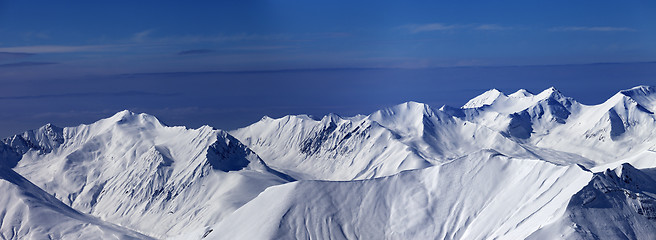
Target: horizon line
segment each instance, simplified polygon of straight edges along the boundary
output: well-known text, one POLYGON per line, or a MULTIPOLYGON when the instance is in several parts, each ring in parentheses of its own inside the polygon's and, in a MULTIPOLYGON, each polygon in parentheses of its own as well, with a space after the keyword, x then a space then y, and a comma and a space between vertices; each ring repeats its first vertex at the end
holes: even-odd
POLYGON ((216 74, 248 74, 271 73, 305 72, 338 71, 353 71, 398 70, 421 70, 444 69, 471 68, 496 68, 529 67, 546 67, 569 66, 602 65, 642 64, 651 64, 656 63, 656 60, 652 61, 642 61, 620 62, 599 62, 583 63, 561 64, 539 64, 517 65, 478 65, 456 66, 444 66, 415 68, 393 67, 347 67, 325 68, 288 68, 276 69, 254 70, 220 70, 198 71, 157 72, 141 72, 129 73, 115 74, 115 76, 124 77, 158 75, 193 75, 216 74))

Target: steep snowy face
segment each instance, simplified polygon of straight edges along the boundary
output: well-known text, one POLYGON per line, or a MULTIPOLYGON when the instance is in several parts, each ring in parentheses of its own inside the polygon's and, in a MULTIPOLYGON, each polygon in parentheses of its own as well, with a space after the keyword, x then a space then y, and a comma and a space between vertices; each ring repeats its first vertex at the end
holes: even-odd
POLYGON ((633 88, 621 91, 620 90, 620 94, 624 95, 632 99, 645 110, 652 113, 656 112, 656 88, 649 86, 638 86, 633 88))
POLYGON ((427 167, 429 163, 399 141, 399 136, 393 132, 377 123, 364 119, 344 119, 334 115, 329 115, 318 121, 302 116, 289 116, 278 119, 267 118, 248 127, 230 132, 259 154, 270 165, 298 179, 318 179, 345 180, 367 178, 393 174, 401 170, 427 167))
POLYGON ((493 151, 481 151, 443 165, 420 170, 408 171, 389 177, 362 181, 340 182, 302 181, 269 188, 213 228, 206 239, 523 239, 543 226, 562 218, 570 197, 581 190, 592 178, 593 174, 577 166, 559 166, 538 160, 509 158, 493 151))
MULTIPOLYGON (((580 104, 570 98, 563 96, 559 91, 552 87, 536 95, 522 89, 508 96, 500 92, 498 98, 488 104, 482 105, 475 105, 467 104, 461 108, 462 113, 456 115, 466 120, 484 125, 501 132, 517 140, 523 140, 528 139, 535 135, 541 135, 548 134, 550 130, 561 125, 566 123, 572 113, 576 111, 580 108, 580 104)), ((487 94, 487 92, 482 95, 473 99, 477 99, 487 94)))
POLYGON ((250 126, 230 132, 255 151, 270 165, 298 179, 345 180, 374 178, 391 175, 404 170, 417 169, 449 161, 464 155, 486 148, 494 148, 501 152, 521 156, 533 156, 529 152, 501 134, 486 127, 459 119, 440 111, 436 111, 423 103, 409 102, 363 116, 345 119, 335 115, 329 115, 318 121, 304 116, 289 116, 278 119, 265 118, 250 126))
MULTIPOLYGON (((529 239, 593 239, 597 238, 618 239, 656 239, 656 183, 650 175, 626 163, 613 170, 609 169, 603 172, 595 173, 591 181, 580 191, 573 196, 568 204, 566 213, 564 218, 547 226, 533 234, 529 239)), ((649 173, 653 173, 653 169, 648 169, 649 173)))
MULTIPOLYGON (((563 95, 553 87, 535 95, 522 90, 507 96, 502 93, 495 94, 496 98, 487 104, 467 104, 460 109, 442 108, 442 111, 463 120, 479 124, 499 132, 525 147, 543 149, 579 156, 579 160, 569 162, 583 164, 581 160, 585 161, 585 167, 592 167, 609 163, 633 156, 652 148, 656 143, 656 132, 652 130, 656 127, 656 116, 652 110, 656 104, 656 90, 652 87, 641 86, 621 91, 600 105, 583 105, 563 95)), ((489 91, 474 99, 488 99, 489 91)))
POLYGON ((4 143, 12 147, 21 155, 31 150, 37 151, 41 153, 48 153, 60 145, 64 142, 63 133, 63 129, 50 124, 48 124, 38 129, 27 131, 22 134, 13 136, 3 140, 4 143))
POLYGON ((612 162, 644 152, 656 145, 656 132, 652 130, 656 128, 656 115, 648 109, 656 98, 653 91, 648 91, 649 87, 640 87, 628 90, 621 91, 602 104, 589 106, 582 105, 579 110, 573 111, 566 124, 550 129, 548 134, 532 139, 533 145, 568 152, 576 153, 594 160, 599 164, 612 162))
POLYGON ((518 90, 518 91, 507 96, 503 93, 495 89, 490 90, 474 98, 460 108, 465 109, 483 109, 487 111, 491 111, 500 113, 509 114, 520 112, 536 106, 543 102, 550 102, 553 104, 556 102, 570 106, 573 99, 564 96, 555 88, 551 87, 536 95, 533 94, 523 89, 518 90))
POLYGON ((487 105, 491 105, 498 101, 502 101, 507 99, 508 97, 503 94, 503 93, 496 89, 491 89, 476 97, 470 100, 464 105, 463 104, 462 108, 477 108, 482 107, 487 105))
POLYGON ((529 138, 531 134, 536 134, 540 135, 549 133, 549 130, 567 123, 567 121, 574 111, 578 111, 580 104, 570 98, 563 96, 559 91, 554 88, 550 88, 537 95, 534 99, 540 99, 529 107, 521 111, 511 115, 511 120, 508 132, 511 136, 529 138), (527 126, 523 129, 520 129, 525 125, 527 126), (532 123, 529 126, 528 122, 532 123), (521 135, 525 133, 527 135, 521 135))
POLYGON ((49 129, 57 129, 51 125, 5 140, 21 151, 22 146, 30 146, 14 169, 21 174, 66 204, 82 212, 91 214, 109 222, 132 228, 157 237, 179 234, 189 226, 205 226, 218 221, 254 197, 266 187, 287 182, 290 178, 270 168, 253 152, 227 133, 207 126, 196 129, 188 129, 184 127, 169 127, 162 124, 153 116, 123 111, 111 117, 89 125, 61 129, 58 134, 50 134, 49 129), (27 141, 11 141, 22 138, 27 141))
POLYGON ((6 167, 11 168, 15 166, 21 158, 21 156, 15 149, 8 145, 7 145, 0 141, 0 167, 6 167))
POLYGON ((0 203, 3 207, 0 216, 0 239, 150 239, 150 237, 104 222, 92 217, 81 213, 69 207, 33 184, 8 167, 0 166, 0 203))
POLYGON ((482 149, 494 149, 504 154, 525 157, 535 156, 534 154, 526 150, 518 144, 500 133, 480 124, 462 120, 447 112, 434 109, 424 103, 408 102, 393 107, 375 112, 368 116, 369 120, 379 123, 399 136, 400 141, 424 158, 429 160, 433 163, 440 164, 478 151, 482 149))

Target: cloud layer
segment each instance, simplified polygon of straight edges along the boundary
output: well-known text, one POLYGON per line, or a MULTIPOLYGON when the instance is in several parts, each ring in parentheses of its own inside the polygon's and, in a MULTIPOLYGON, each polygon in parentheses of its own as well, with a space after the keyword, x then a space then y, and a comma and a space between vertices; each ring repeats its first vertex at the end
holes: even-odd
MULTIPOLYGON (((456 24, 434 23, 430 23, 426 24, 412 24, 404 25, 399 28, 414 34, 425 32, 443 31, 459 29, 464 30, 478 30, 491 31, 512 30, 519 28, 494 24, 456 24)), ((626 27, 600 26, 560 26, 558 27, 554 27, 547 29, 548 31, 559 32, 634 32, 638 30, 626 27)))
POLYGON ((112 47, 117 47, 114 45, 82 45, 76 46, 54 45, 35 45, 33 46, 26 46, 8 47, 0 48, 0 52, 2 52, 6 54, 10 53, 17 54, 28 54, 51 53, 61 53, 82 52, 97 51, 106 50, 112 47))
POLYGON ((213 50, 207 49, 193 49, 191 50, 187 50, 178 52, 178 55, 191 55, 206 54, 214 52, 213 50))
POLYGON ((553 31, 577 31, 598 32, 632 32, 636 31, 635 29, 624 27, 615 27, 603 26, 595 27, 575 26, 566 26, 562 27, 555 27, 548 30, 553 31))
POLYGON ((54 62, 18 62, 14 63, 0 64, 0 68, 4 68, 21 67, 29 67, 47 65, 49 65, 58 64, 54 62))
POLYGON ((487 31, 500 30, 509 30, 513 29, 513 27, 498 25, 500 24, 456 24, 434 23, 430 23, 426 24, 410 24, 399 27, 408 31, 413 34, 425 32, 442 31, 458 29, 481 30, 487 31))

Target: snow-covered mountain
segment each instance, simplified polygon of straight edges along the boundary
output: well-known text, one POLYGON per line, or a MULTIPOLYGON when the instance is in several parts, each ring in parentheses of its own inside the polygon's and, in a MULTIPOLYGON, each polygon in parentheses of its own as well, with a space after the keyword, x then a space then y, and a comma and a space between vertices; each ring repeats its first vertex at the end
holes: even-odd
POLYGON ((179 235, 192 226, 202 227, 219 221, 226 215, 250 200, 267 187, 287 182, 292 179, 270 168, 252 151, 225 132, 206 126, 196 129, 165 126, 152 116, 124 111, 92 124, 69 128, 58 128, 49 124, 39 129, 8 138, 5 143, 24 155, 13 169, 73 209, 96 216, 106 221, 131 228, 154 237, 179 235))
POLYGON ((50 234, 56 238, 113 238, 242 239, 539 239, 654 239, 656 235, 656 88, 641 86, 619 92, 600 105, 584 105, 551 87, 535 95, 523 89, 508 95, 493 88, 457 108, 445 106, 438 108, 415 102, 408 102, 365 115, 343 117, 331 114, 317 120, 302 114, 275 119, 267 117, 249 126, 228 132, 206 126, 196 129, 167 126, 152 116, 124 111, 91 124, 62 128, 49 124, 0 141, 1 189, 9 194, 1 197, 0 237, 10 239, 41 238, 50 234), (59 223, 48 216, 59 216, 59 223))
POLYGON ((484 149, 495 149, 503 153, 518 156, 532 156, 534 155, 500 133, 478 124, 462 120, 424 104, 413 102, 409 102, 375 112, 367 116, 358 116, 350 118, 343 118, 336 115, 329 115, 319 120, 314 120, 306 116, 288 116, 278 119, 264 118, 256 124, 230 132, 255 151, 270 165, 299 179, 341 180, 365 179, 392 175, 404 170, 418 169, 451 161, 464 155, 484 149))
POLYGON ((656 116, 652 110, 656 101, 656 88, 644 86, 640 86, 631 89, 620 91, 602 104, 594 105, 583 105, 568 97, 563 96, 559 91, 554 88, 547 89, 539 94, 534 95, 522 90, 507 96, 502 93, 495 94, 489 93, 499 91, 491 90, 472 100, 459 109, 450 111, 460 113, 463 119, 484 125, 503 133, 513 140, 526 146, 542 148, 579 155, 593 162, 589 163, 576 162, 589 167, 612 162, 649 150, 656 145, 656 133, 652 130, 656 128, 656 116))

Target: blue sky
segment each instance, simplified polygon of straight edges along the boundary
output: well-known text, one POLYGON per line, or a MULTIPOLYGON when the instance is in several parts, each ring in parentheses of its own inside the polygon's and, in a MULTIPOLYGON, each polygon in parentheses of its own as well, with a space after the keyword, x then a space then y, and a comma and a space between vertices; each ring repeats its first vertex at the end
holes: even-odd
POLYGON ((257 120, 263 115, 278 116, 303 113, 321 115, 331 112, 346 115, 368 112, 403 101, 413 100, 438 105, 447 104, 458 105, 488 88, 496 87, 510 92, 522 87, 536 92, 552 85, 571 96, 592 103, 601 101, 621 89, 640 84, 654 85, 656 53, 656 1, 287 1, 272 1, 69 1, 0 1, 0 98, 0 132, 3 136, 51 122, 66 126, 92 121, 122 109, 149 112, 172 124, 197 125, 206 124, 225 129, 240 127, 257 120), (615 63, 609 65, 590 63, 615 63))

